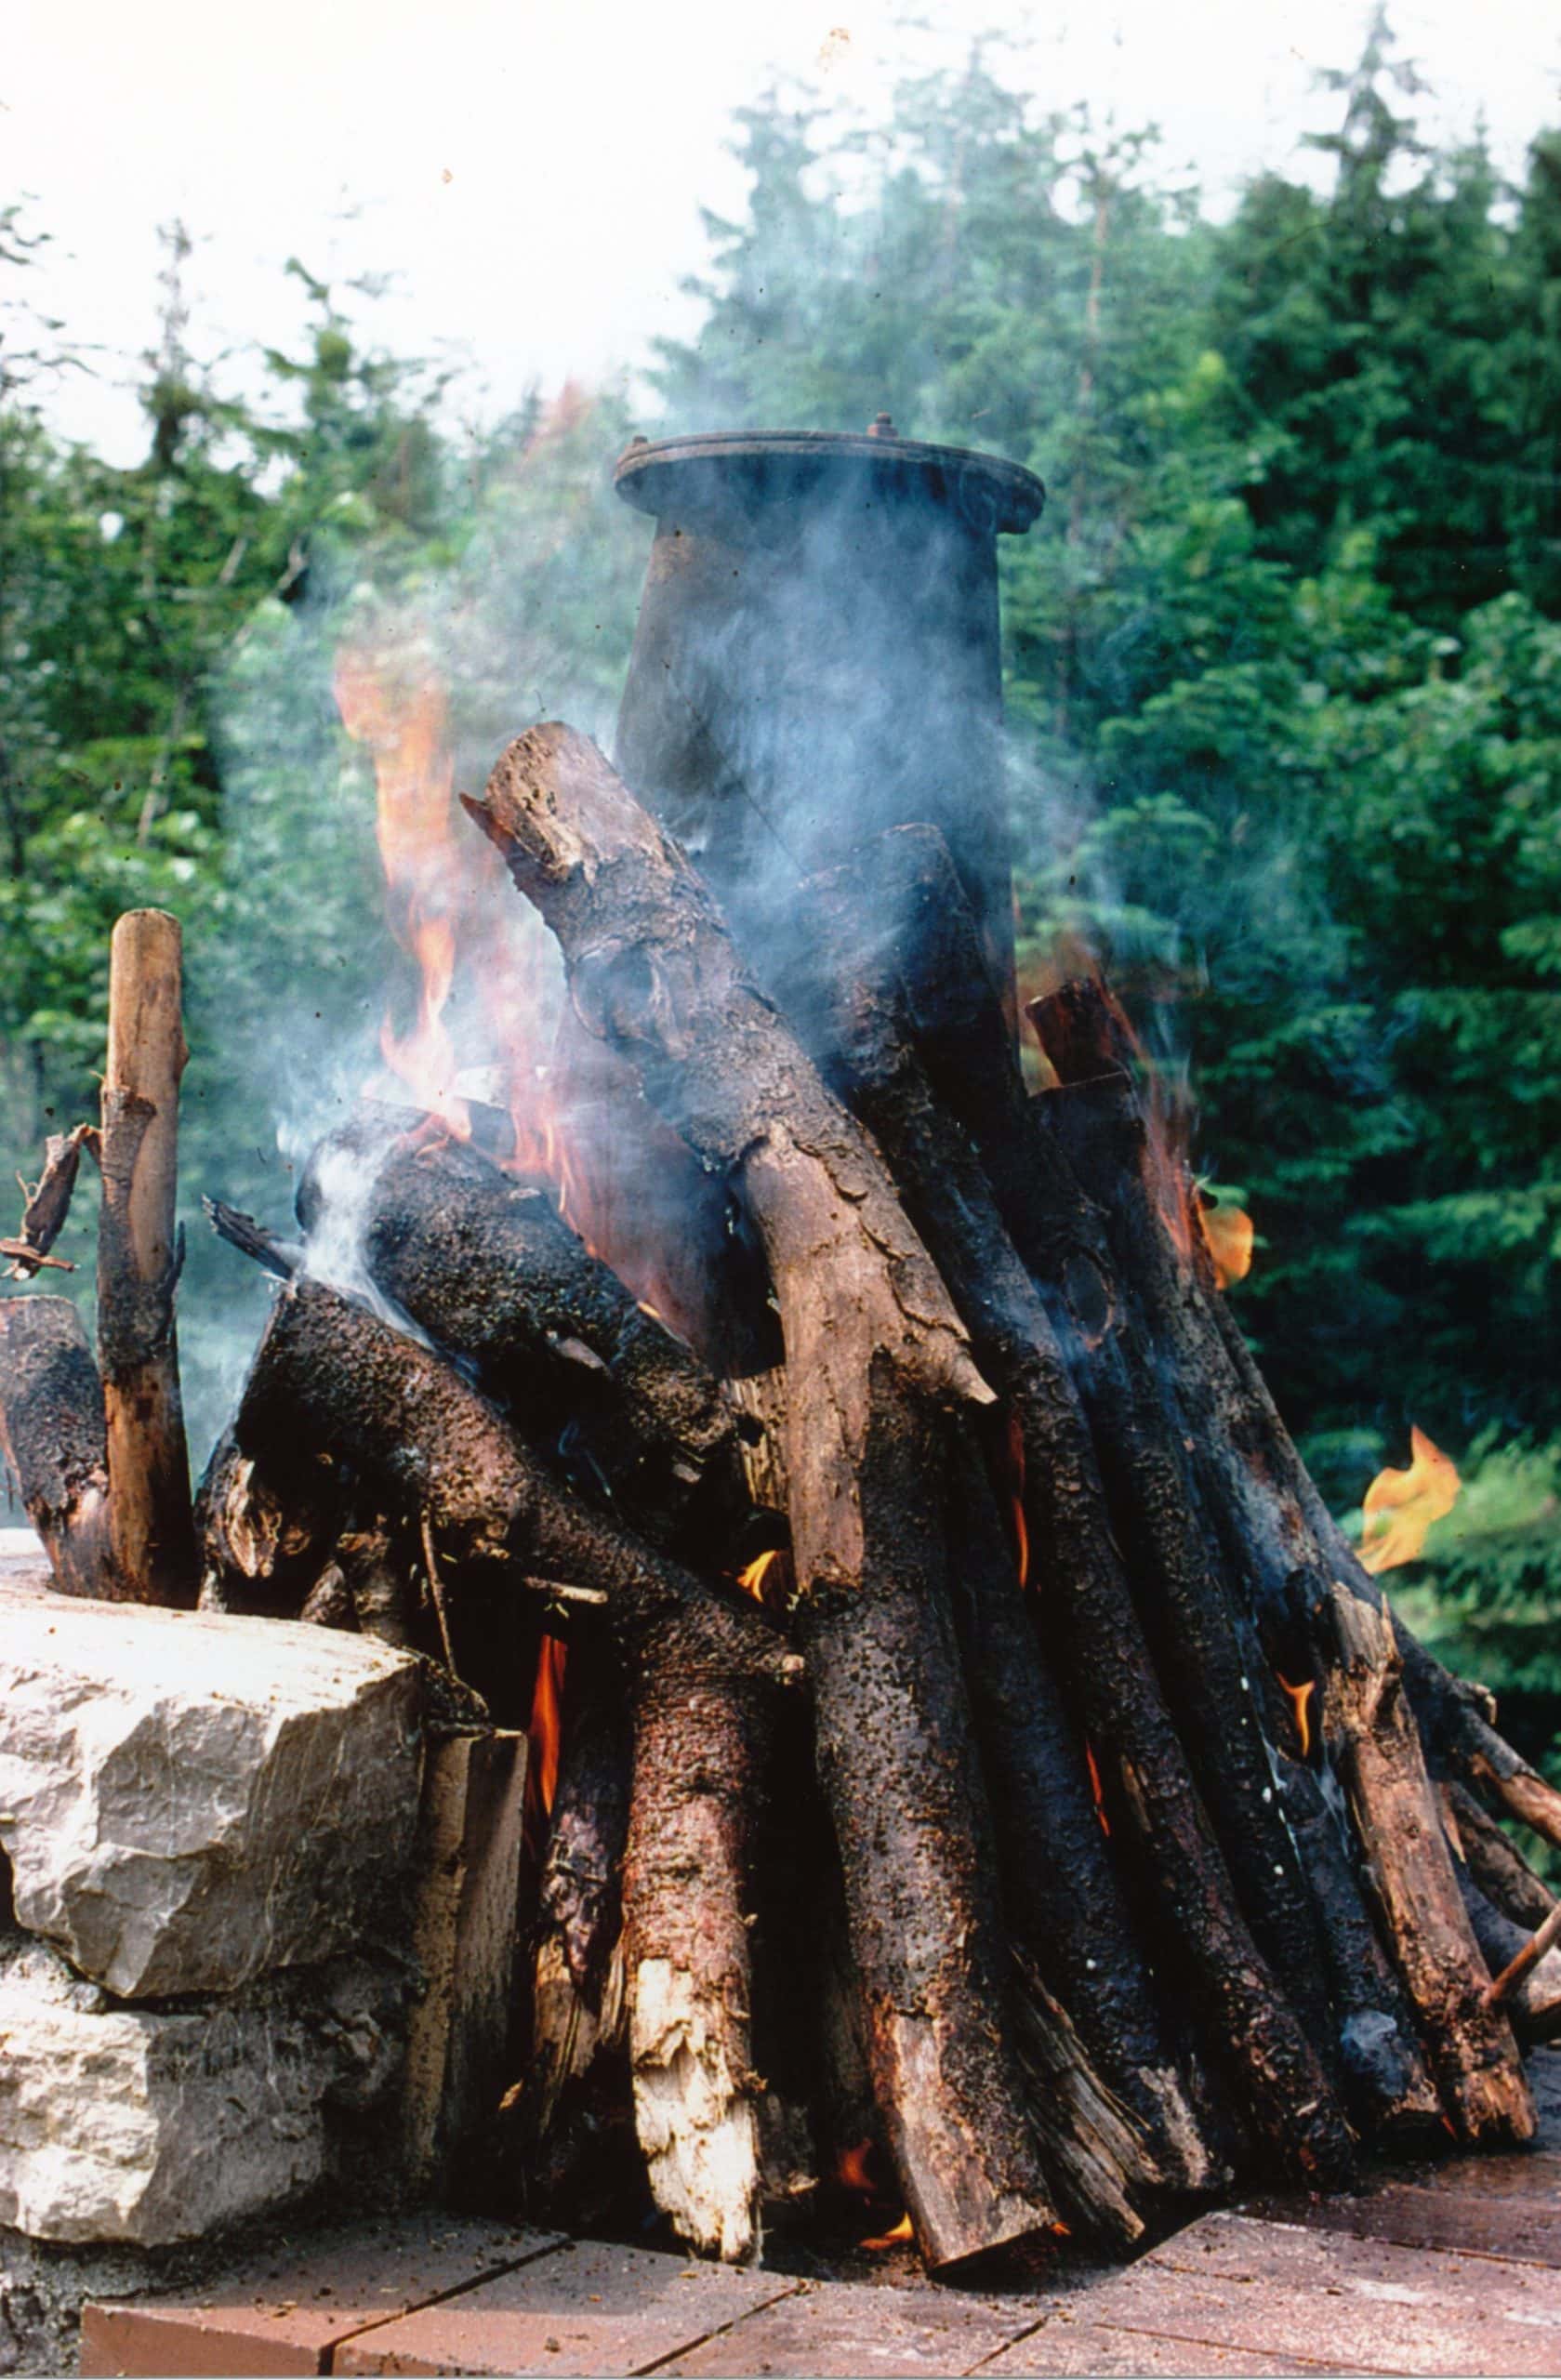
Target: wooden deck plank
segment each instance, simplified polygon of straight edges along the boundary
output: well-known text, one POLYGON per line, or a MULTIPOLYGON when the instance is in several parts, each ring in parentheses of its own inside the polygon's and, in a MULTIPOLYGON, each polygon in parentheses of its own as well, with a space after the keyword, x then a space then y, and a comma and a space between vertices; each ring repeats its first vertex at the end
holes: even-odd
POLYGON ((793 2277, 698 2263, 641 2250, 589 2242, 567 2246, 439 2305, 410 2313, 337 2349, 330 2364, 333 2373, 547 2373, 562 2380, 623 2380, 664 2362, 800 2286, 793 2277))
POLYGON ((658 2367, 664 2373, 707 2375, 707 2380, 750 2380, 750 2375, 807 2373, 818 2380, 853 2380, 853 2374, 964 2374, 986 2362, 1035 2321, 1029 2301, 972 2298, 919 2284, 901 2288, 832 2282, 800 2284, 794 2294, 740 2320, 732 2329, 658 2367))
POLYGON ((326 2370, 331 2349, 344 2339, 556 2247, 562 2236, 489 2221, 431 2216, 424 2213, 280 2240, 197 2293, 124 2303, 92 2303, 84 2307, 79 2370, 85 2375, 128 2373, 317 2373, 326 2370))

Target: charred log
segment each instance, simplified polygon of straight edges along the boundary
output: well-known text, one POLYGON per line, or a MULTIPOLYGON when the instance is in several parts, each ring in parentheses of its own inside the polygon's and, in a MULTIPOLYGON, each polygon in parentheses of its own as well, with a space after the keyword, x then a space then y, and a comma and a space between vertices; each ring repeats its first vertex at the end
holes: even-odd
POLYGON ((112 1555, 107 1507, 107 1449, 101 1386, 85 1330, 74 1304, 63 1298, 31 1295, 0 1301, 0 1446, 14 1473, 30 1522, 45 1544, 58 1586, 68 1594, 113 1598, 120 1591, 112 1555))
POLYGON ((786 1454, 800 1620, 814 1689, 820 1759, 840 1844, 871 2063, 905 2192, 928 2262, 939 2267, 1049 2228, 1053 2218, 1028 2136, 1021 2076, 1000 2016, 1005 1998, 983 1841, 985 1814, 941 1588, 923 1457, 933 1413, 991 1401, 952 1309, 870 1144, 827 1093, 774 1012, 747 980, 713 906, 687 865, 586 740, 553 725, 511 745, 472 811, 562 944, 575 1011, 589 1029, 635 1062, 647 1095, 708 1168, 734 1181, 766 1250, 791 1376, 809 1381, 807 1401, 792 1397, 786 1454), (880 1817, 887 1799, 902 1815, 896 1843, 887 1843, 880 1817), (897 1941, 892 1916, 913 1929, 897 1941))
POLYGON ((298 1214, 308 1233, 325 1223, 333 1174, 351 1176, 351 1206, 361 1226, 363 1260, 376 1285, 439 1344, 471 1364, 483 1393, 511 1411, 527 1435, 557 1437, 561 1414, 606 1494, 657 1541, 725 1550, 746 1503, 735 1425, 718 1382, 563 1222, 551 1183, 511 1180, 480 1152, 397 1110, 370 1110, 333 1134, 313 1153, 299 1186, 298 1214))

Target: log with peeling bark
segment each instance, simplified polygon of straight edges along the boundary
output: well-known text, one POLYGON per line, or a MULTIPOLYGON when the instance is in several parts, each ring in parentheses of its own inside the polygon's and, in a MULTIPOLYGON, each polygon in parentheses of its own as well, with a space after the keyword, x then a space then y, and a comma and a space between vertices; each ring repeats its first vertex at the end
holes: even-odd
POLYGON ((635 1064, 647 1096, 708 1169, 732 1179, 766 1251, 790 1373, 810 1390, 790 1401, 786 1460, 800 1626, 814 1689, 820 1762, 840 1842, 874 2081, 918 2241, 934 2268, 1050 2230, 1055 2218, 1031 2140, 1011 2030, 983 1796, 942 1584, 925 1455, 945 1410, 991 1402, 941 1282, 905 1217, 878 1154, 825 1089, 774 1011, 749 984, 709 899, 692 870, 588 741, 557 725, 534 730, 507 750, 472 813, 561 942, 580 1021, 635 1064), (897 1814, 893 1837, 881 1823, 886 1802, 897 1814))
POLYGON ((300 1461, 344 1463, 392 1509, 422 1509, 429 1528, 430 1558, 455 1597, 495 1605, 538 1575, 606 1592, 605 1616, 631 1686, 637 1742, 666 1743, 678 1697, 718 1746, 692 1773, 732 1776, 731 1797, 690 1807, 688 1764, 680 1756, 636 1758, 635 1822, 643 1840, 679 1847, 683 1896, 655 1890, 653 1860, 625 1863, 629 2004, 646 2011, 634 2044, 637 2099, 654 2192, 684 2236, 732 2256, 749 2254, 757 2234, 758 2166, 738 2154, 745 2114, 750 2126, 744 1837, 765 1762, 776 1688, 796 1681, 802 1666, 753 1606, 728 1599, 564 1490, 489 1405, 439 1357, 328 1287, 300 1279, 281 1291, 246 1384, 233 1433, 240 1451, 295 1444, 300 1461), (684 2086, 675 2102, 651 2082, 642 2101, 638 2076, 657 2073, 676 2050, 684 2086), (698 1935, 697 1912, 735 1912, 714 1959, 698 1935))
POLYGON ((177 1343, 175 1295, 183 1245, 176 1220, 179 1088, 187 1055, 182 1028, 181 932, 177 919, 158 910, 123 914, 114 927, 111 946, 108 1055, 99 1149, 102 1182, 98 1274, 98 1350, 106 1416, 110 1527, 114 1567, 127 1595, 147 1602, 187 1606, 196 1599, 198 1577, 177 1343))
POLYGON ((480 1152, 405 1110, 366 1108, 318 1145, 300 1180, 297 1210, 306 1234, 330 1227, 331 1179, 347 1172, 364 1265, 375 1283, 438 1344, 471 1364, 483 1392, 511 1411, 527 1435, 557 1436, 562 1425, 615 1504, 658 1541, 719 1558, 734 1539, 747 1502, 734 1418, 716 1379, 581 1241, 562 1216, 552 1183, 509 1177, 480 1152))
POLYGON ((45 1545, 59 1588, 73 1595, 112 1597, 117 1593, 108 1523, 107 1452, 101 1386, 86 1332, 75 1306, 65 1298, 28 1294, 0 1301, 0 1446, 15 1476, 29 1520, 45 1545))

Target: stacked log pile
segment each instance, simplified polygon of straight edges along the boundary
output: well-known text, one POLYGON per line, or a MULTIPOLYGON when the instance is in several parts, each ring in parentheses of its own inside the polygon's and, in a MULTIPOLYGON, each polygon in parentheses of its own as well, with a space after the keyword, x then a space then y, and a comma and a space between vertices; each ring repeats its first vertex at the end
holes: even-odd
MULTIPOLYGON (((1158 1125, 1120 1013, 1099 983, 1072 984, 1030 1012, 1054 1088, 1030 1095, 979 932, 937 832, 899 827, 800 892, 806 927, 783 952, 740 953, 691 864, 584 738, 553 725, 512 744, 470 813, 559 941, 570 984, 576 1118, 604 1103, 616 1120, 574 1168, 612 1173, 592 1214, 412 1111, 366 1108, 314 1152, 288 1237, 212 1204, 216 1228, 279 1277, 273 1311, 195 1511, 203 1604, 351 1627, 422 1651, 540 1748, 536 1905, 512 2120, 534 2209, 568 2207, 632 2161, 680 2237, 734 2260, 756 2254, 764 2220, 879 2170, 933 2271, 1082 2232, 1118 2252, 1236 2179, 1329 2187, 1375 2151, 1523 2143, 1535 2125, 1520 2046, 1561 2022, 1552 1900, 1498 1819, 1561 1844, 1561 1798, 1501 1739, 1488 1703, 1414 1643, 1319 1501, 1218 1287, 1189 1169, 1158 1125)), ((86 1592, 134 1557, 100 1516, 104 1407, 89 1358, 32 1298, 0 1308, 6 1439, 65 1589, 86 1592)))

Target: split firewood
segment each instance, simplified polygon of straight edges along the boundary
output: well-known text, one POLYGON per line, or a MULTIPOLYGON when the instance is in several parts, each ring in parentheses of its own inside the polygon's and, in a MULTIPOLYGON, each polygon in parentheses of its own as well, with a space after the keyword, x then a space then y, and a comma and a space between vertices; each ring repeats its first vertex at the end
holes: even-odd
POLYGON ((876 1151, 825 1089, 774 1010, 748 983, 707 892, 589 741, 553 724, 512 744, 471 811, 562 943, 577 1016, 635 1064, 647 1096, 707 1167, 731 1181, 765 1247, 791 1376, 808 1380, 808 1398, 791 1400, 787 1457, 798 1615, 814 1693, 820 1765, 840 1844, 869 2059, 906 2203, 927 2262, 935 2268, 1050 2230, 1054 2219, 1029 2134, 1016 2055, 1002 2016, 1007 1997, 985 1803, 942 1583, 929 1487, 937 1418, 953 1407, 991 1403, 946 1293, 904 1214, 876 1151))
POLYGON ((101 1386, 85 1329, 74 1304, 63 1298, 28 1294, 0 1301, 0 1446, 17 1480, 29 1520, 42 1540, 60 1589, 68 1594, 113 1598, 117 1589, 109 1532, 107 1453, 101 1386))
POLYGON ((629 1715, 623 1683, 606 1646, 588 1641, 571 1652, 567 1704, 547 1848, 540 1873, 532 1965, 530 2053, 517 2097, 522 2158, 527 2175, 539 2175, 549 2151, 552 2188, 559 2189, 572 2124, 598 2093, 609 2103, 625 2043, 625 1963, 622 1935, 622 1864, 628 1827, 632 1756, 629 1715))
POLYGON ((685 2236, 732 2255, 748 2254, 757 2236, 758 2165, 736 2155, 754 2091, 748 2050, 744 1834, 766 1754, 774 1688, 796 1681, 802 1667, 753 1606, 730 1601, 561 1488, 486 1402, 437 1356, 331 1289, 302 1279, 281 1290, 254 1363, 234 1429, 240 1449, 294 1445, 373 1484, 387 1507, 424 1512, 434 1560, 456 1593, 491 1606, 537 1574, 603 1589, 609 1624, 633 1693, 637 1741, 636 1820, 642 1840, 678 1844, 683 1892, 667 1898, 630 1858, 625 1904, 633 1948, 628 1980, 630 2009, 639 2005, 639 1968, 646 1971, 640 2064, 648 2069, 677 2054, 683 2089, 676 2098, 654 2093, 642 2113, 653 2189, 685 2236), (719 1821, 679 1802, 708 1762, 647 1758, 641 1738, 664 1743, 675 1698, 697 1708, 733 1784, 721 1790, 719 1821), (728 1912, 715 1960, 696 1934, 701 1913, 728 1912))
POLYGON ((108 1063, 103 1083, 99 1158, 102 1179, 98 1275, 98 1349, 107 1429, 110 1528, 114 1565, 127 1595, 147 1603, 193 1604, 198 1584, 175 1320, 175 1292, 183 1252, 176 1220, 179 1085, 187 1056, 181 1024, 181 938, 178 920, 158 910, 126 912, 116 922, 111 946, 108 1063))
POLYGON ((528 1436, 556 1438, 563 1429, 606 1495, 656 1541, 721 1558, 747 1504, 734 1416, 717 1380, 582 1242, 562 1218, 550 1183, 510 1179, 476 1149, 404 1109, 365 1108, 316 1148, 300 1181, 297 1210, 307 1235, 329 1229, 333 1187, 346 1177, 364 1263, 377 1288, 442 1347, 470 1363, 483 1392, 510 1411, 528 1436))
POLYGON ((50 1135, 46 1139, 44 1166, 37 1183, 30 1185, 18 1176, 25 1203, 20 1236, 0 1239, 0 1254, 9 1259, 7 1277, 20 1280, 31 1277, 41 1268, 75 1270, 74 1263, 50 1255, 68 1217, 84 1146, 95 1148, 98 1135, 95 1127, 83 1123, 67 1134, 50 1135))
POLYGON ((232 1427, 216 1441, 197 1492, 194 1521, 201 1553, 200 1606, 207 1610, 284 1618, 295 1617, 330 1557, 337 1531, 336 1488, 307 1475, 273 1478, 263 1460, 242 1449, 232 1427))
POLYGON ((1389 1613, 1338 1584, 1331 1590, 1328 1616, 1336 1638, 1323 1686, 1323 1722, 1333 1762, 1348 1794, 1357 1831, 1369 1849, 1368 1872, 1399 1972, 1415 2008, 1444 2105, 1466 2141, 1531 2138, 1537 2116, 1510 2025, 1486 1997, 1486 1971, 1452 1865, 1413 1716, 1404 1692, 1402 1663, 1389 1613))

